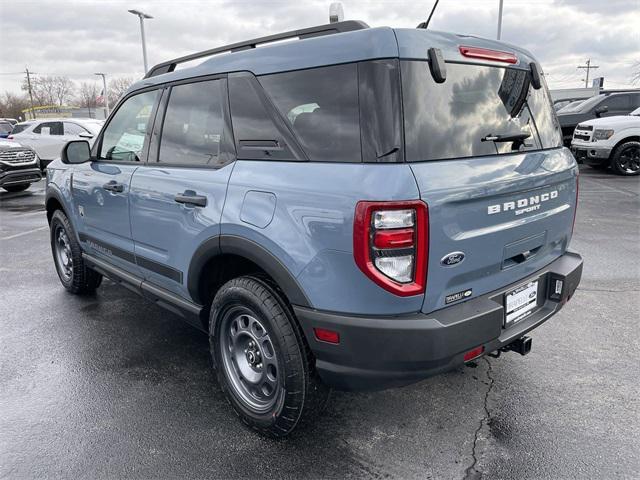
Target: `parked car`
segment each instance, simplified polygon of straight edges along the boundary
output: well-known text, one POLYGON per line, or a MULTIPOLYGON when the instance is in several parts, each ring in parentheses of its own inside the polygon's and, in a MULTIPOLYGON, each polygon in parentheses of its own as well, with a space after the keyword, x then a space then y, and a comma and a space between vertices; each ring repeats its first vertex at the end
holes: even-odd
POLYGON ((9 122, 0 120, 0 138, 6 138, 9 136, 13 129, 13 125, 9 122))
POLYGON ((640 175, 640 107, 627 115, 602 118, 587 121, 579 124, 574 131, 572 146, 572 150, 576 158, 595 168, 605 168, 610 166, 615 173, 622 175, 640 175))
POLYGON ((17 124, 8 138, 29 146, 35 150, 40 158, 42 168, 45 169, 50 162, 60 156, 61 149, 69 140, 86 139, 91 143, 104 123, 102 120, 75 118, 63 118, 61 119, 45 119, 25 122, 17 124))
POLYGON ((329 388, 373 390, 409 384, 494 352, 529 352, 532 340, 525 335, 557 313, 573 294, 581 278, 582 257, 569 251, 577 202, 577 165, 570 151, 565 149, 539 63, 525 50, 500 42, 418 29, 369 28, 362 22, 348 21, 274 35, 198 53, 155 66, 119 102, 94 143, 71 141, 48 170, 46 202, 54 261, 62 286, 78 295, 96 290, 104 274, 206 331, 219 384, 242 422, 267 436, 284 436, 323 407, 329 388), (178 63, 213 56, 199 66, 174 71, 178 63))
POLYGON ((590 98, 571 109, 564 108, 562 112, 558 111, 557 114, 562 130, 564 145, 570 147, 574 130, 577 124, 591 119, 603 117, 622 115, 626 115, 640 106, 640 90, 633 91, 604 93, 590 98))
POLYGON ((41 180, 42 176, 38 157, 35 151, 29 147, 21 145, 18 143, 5 140, 0 140, 0 187, 10 192, 16 192, 25 190, 29 187, 31 183, 41 180))
POLYGON ((16 125, 18 122, 18 120, 13 118, 0 118, 0 121, 5 121, 11 123, 12 125, 16 125))

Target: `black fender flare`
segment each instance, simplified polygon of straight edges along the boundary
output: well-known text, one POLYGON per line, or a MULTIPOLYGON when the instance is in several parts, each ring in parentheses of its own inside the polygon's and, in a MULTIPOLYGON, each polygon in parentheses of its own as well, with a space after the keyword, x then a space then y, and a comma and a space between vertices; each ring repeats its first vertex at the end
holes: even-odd
POLYGON ((187 281, 187 287, 191 297, 195 302, 202 304, 198 287, 199 278, 206 263, 218 255, 231 254, 246 258, 260 267, 273 279, 282 290, 291 304, 308 308, 312 308, 310 302, 294 276, 281 261, 265 248, 252 240, 233 235, 220 235, 208 239, 201 244, 195 252, 189 265, 187 281))

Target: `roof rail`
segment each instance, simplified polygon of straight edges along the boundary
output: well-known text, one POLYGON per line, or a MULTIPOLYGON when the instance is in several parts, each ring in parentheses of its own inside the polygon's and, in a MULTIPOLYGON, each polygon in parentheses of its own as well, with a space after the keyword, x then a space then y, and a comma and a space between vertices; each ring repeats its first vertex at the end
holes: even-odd
POLYGON ((232 44, 188 55, 157 64, 148 71, 144 78, 148 78, 166 73, 173 72, 178 64, 222 53, 229 52, 231 53, 254 48, 261 44, 265 44, 282 40, 295 38, 302 39, 369 28, 367 24, 361 21, 350 20, 346 21, 338 22, 302 29, 290 31, 232 44))

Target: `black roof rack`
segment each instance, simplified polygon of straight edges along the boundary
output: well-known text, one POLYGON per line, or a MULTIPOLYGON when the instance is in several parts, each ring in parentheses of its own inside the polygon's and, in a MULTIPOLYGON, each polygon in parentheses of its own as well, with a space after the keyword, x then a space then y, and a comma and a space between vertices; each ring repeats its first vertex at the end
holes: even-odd
POLYGON ((173 72, 178 64, 226 52, 235 52, 254 48, 258 45, 294 38, 302 39, 369 28, 367 24, 361 21, 349 20, 281 33, 232 44, 188 55, 157 64, 148 71, 144 78, 147 78, 166 73, 173 72))

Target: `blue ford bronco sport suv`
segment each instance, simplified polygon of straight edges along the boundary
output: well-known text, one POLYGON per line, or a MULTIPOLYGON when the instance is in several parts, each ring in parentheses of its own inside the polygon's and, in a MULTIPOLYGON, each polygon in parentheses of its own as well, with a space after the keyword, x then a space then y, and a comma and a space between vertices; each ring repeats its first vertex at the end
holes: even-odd
POLYGON ((46 208, 56 269, 64 288, 75 294, 94 292, 105 275, 208 332, 216 377, 236 413, 247 425, 270 436, 284 436, 323 407, 330 388, 375 390, 412 383, 490 353, 511 350, 526 354, 531 344, 526 334, 556 313, 573 294, 581 278, 582 257, 568 251, 576 209, 578 169, 562 138, 540 67, 527 51, 500 42, 418 29, 369 28, 361 22, 346 21, 248 41, 179 58, 154 66, 118 103, 92 148, 84 141, 71 141, 47 171, 46 208), (196 67, 176 69, 177 65, 210 56, 196 67))

